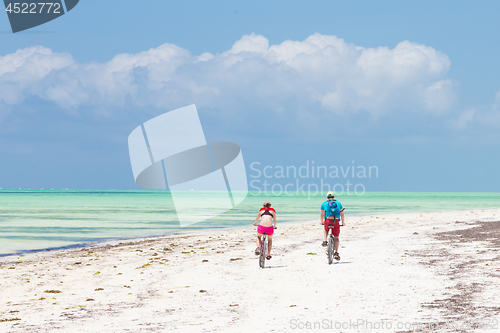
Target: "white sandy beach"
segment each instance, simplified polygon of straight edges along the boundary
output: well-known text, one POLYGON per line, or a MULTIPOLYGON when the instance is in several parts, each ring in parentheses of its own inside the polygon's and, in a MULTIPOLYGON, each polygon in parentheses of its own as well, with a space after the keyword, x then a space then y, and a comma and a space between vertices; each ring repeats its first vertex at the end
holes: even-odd
POLYGON ((379 332, 434 331, 451 332, 458 331, 458 324, 467 331, 492 332, 499 329, 500 309, 498 302, 500 290, 497 286, 500 275, 499 250, 499 210, 398 214, 379 216, 347 217, 348 226, 341 229, 341 261, 328 266, 322 239, 322 230, 318 220, 295 224, 279 224, 274 238, 273 257, 262 270, 253 252, 255 248, 255 230, 250 223, 248 228, 200 235, 149 239, 104 246, 37 253, 0 259, 0 332, 258 332, 309 332, 313 331, 354 332, 379 332), (419 327, 410 325, 417 322, 424 324, 419 327))

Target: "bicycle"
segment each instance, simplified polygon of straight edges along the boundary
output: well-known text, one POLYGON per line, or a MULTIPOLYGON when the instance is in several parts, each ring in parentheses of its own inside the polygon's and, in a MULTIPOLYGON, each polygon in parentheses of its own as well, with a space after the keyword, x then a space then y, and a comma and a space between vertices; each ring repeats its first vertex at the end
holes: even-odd
MULTIPOLYGON (((328 264, 332 264, 334 257, 335 252, 334 247, 334 238, 332 229, 334 228, 334 225, 330 224, 329 226, 328 224, 329 232, 327 247, 327 256, 328 264)), ((343 226, 343 224, 341 225, 338 226, 343 226)))
POLYGON ((260 244, 259 267, 264 268, 265 266, 265 262, 267 254, 267 250, 268 246, 267 239, 268 234, 267 233, 263 233, 260 244))
MULTIPOLYGON (((267 257, 268 247, 268 233, 264 232, 262 235, 259 248, 260 253, 259 256, 259 266, 262 268, 266 267, 265 266, 265 261, 267 257)), ((274 228, 275 231, 278 228, 274 228)))

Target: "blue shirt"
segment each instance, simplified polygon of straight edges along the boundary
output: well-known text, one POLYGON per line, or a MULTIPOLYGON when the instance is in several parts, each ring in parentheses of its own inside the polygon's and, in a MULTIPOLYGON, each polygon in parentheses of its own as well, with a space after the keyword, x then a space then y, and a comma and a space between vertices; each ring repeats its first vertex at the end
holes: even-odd
MULTIPOLYGON (((323 202, 321 206, 321 210, 325 211, 325 218, 332 215, 328 215, 328 210, 329 200, 323 202)), ((339 201, 335 200, 335 201, 339 207, 340 211, 344 208, 343 207, 341 203, 339 201)), ((339 215, 335 217, 338 218, 340 218, 340 215, 339 215)))

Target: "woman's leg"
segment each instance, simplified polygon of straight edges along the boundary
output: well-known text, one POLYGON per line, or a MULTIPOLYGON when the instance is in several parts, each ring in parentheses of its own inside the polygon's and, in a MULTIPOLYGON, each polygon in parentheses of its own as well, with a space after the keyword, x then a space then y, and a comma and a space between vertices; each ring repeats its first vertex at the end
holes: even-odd
POLYGON ((262 234, 257 234, 256 245, 257 243, 257 248, 260 249, 261 238, 262 234))
POLYGON ((268 235, 268 251, 267 255, 270 256, 272 244, 272 236, 268 235))

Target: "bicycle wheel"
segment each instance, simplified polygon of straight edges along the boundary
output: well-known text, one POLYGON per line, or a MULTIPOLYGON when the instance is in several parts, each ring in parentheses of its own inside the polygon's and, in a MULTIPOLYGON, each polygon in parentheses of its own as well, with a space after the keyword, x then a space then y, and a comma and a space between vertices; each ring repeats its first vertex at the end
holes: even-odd
POLYGON ((259 264, 261 268, 264 268, 265 266, 265 262, 267 254, 267 239, 266 235, 264 235, 262 236, 261 247, 261 251, 259 259, 259 264))
POLYGON ((328 264, 332 264, 334 257, 334 240, 332 236, 330 235, 328 242, 327 249, 327 254, 328 264))

